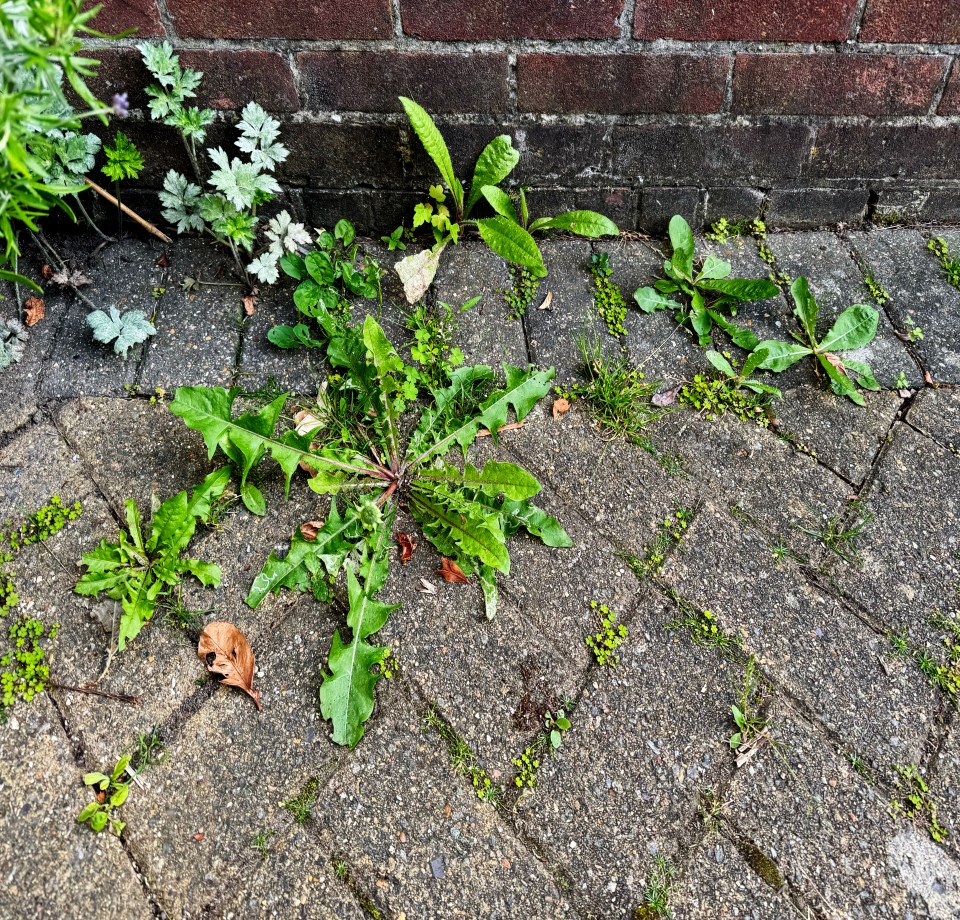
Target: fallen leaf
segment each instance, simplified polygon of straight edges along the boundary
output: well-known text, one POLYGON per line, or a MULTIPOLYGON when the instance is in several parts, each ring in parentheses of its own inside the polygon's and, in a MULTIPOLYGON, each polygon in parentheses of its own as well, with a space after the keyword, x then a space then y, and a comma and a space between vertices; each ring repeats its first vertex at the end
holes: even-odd
POLYGON ((205 838, 205 834, 201 833, 196 833, 198 834, 193 835, 193 839, 199 842, 199 841, 203 841, 205 838))
POLYGON ((70 288, 75 290, 82 286, 88 285, 92 283, 90 278, 77 269, 69 272, 65 269, 51 275, 50 279, 62 287, 70 288))
POLYGON ((437 594, 437 587, 424 578, 421 578, 419 591, 424 594, 433 595, 437 594))
POLYGON ((540 310, 546 310, 551 308, 552 300, 553 297, 552 292, 548 291, 544 300, 537 309, 540 310))
MULTIPOLYGON (((517 430, 525 426, 526 422, 516 422, 502 425, 498 430, 498 432, 517 430)), ((484 428, 479 430, 477 433, 477 437, 489 437, 491 434, 489 430, 484 428)))
POLYGON ((413 304, 420 300, 431 284, 438 268, 440 256, 446 246, 445 242, 435 251, 428 249, 401 259, 395 266, 395 270, 401 280, 408 303, 413 304))
POLYGON ((927 384, 932 387, 936 386, 936 385, 929 371, 925 370, 923 374, 924 380, 927 384))
POLYGON ((552 414, 554 419, 557 419, 570 410, 570 402, 564 398, 558 398, 554 400, 552 407, 552 414))
POLYGON ((169 267, 170 263, 170 260, 168 255, 164 253, 159 256, 155 263, 155 267, 164 268, 169 267))
POLYGON ((249 294, 241 298, 246 316, 253 316, 258 302, 258 297, 254 294, 249 294))
POLYGON ((44 263, 41 269, 42 276, 45 280, 49 280, 54 276, 54 271, 51 265, 44 263))
POLYGON ((184 276, 181 287, 184 292, 198 291, 200 288, 199 282, 195 279, 189 276, 184 276))
POLYGON ((460 583, 469 584, 469 580, 457 564, 443 556, 441 566, 436 572, 448 583, 460 583))
POLYGON ((300 531, 305 540, 312 543, 316 540, 320 530, 323 527, 324 521, 307 521, 300 525, 300 531))
POLYGON ((902 398, 908 398, 912 395, 912 391, 909 389, 898 389, 898 395, 902 398))
POLYGON ((249 644, 243 634, 232 624, 224 622, 212 622, 206 626, 200 636, 198 647, 198 656, 206 662, 209 672, 220 675, 224 684, 238 687, 246 692, 256 703, 258 710, 262 709, 259 692, 252 687, 255 658, 249 644))
POLYGON ((397 541, 401 550, 400 560, 402 565, 406 565, 412 557, 413 553, 417 546, 417 544, 407 533, 397 532, 397 541))
POLYGON ((848 376, 847 370, 841 358, 834 354, 829 352, 824 354, 824 356, 832 366, 845 376, 848 376))
POLYGON ((31 327, 41 320, 45 315, 45 303, 43 299, 36 297, 30 297, 24 302, 25 320, 25 326, 31 327))
POLYGON ((318 415, 310 410, 301 410, 295 414, 294 419, 296 427, 295 430, 298 435, 304 435, 323 427, 323 422, 318 415))
POLYGON ((681 386, 677 386, 657 393, 651 398, 651 403, 659 407, 664 407, 674 403, 677 394, 681 386))

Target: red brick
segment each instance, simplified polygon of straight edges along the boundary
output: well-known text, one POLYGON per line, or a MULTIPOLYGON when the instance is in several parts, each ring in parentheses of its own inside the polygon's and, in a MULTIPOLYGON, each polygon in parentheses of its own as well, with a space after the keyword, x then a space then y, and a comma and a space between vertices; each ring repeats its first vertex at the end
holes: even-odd
MULTIPOLYGON (((165 31, 161 21, 156 0, 100 0, 103 8, 89 24, 93 29, 110 34, 115 34, 133 28, 137 29, 135 39, 163 36, 165 31)), ((95 4, 89 2, 88 7, 95 4)))
POLYGON ((457 54, 378 52, 308 52, 298 55, 298 62, 306 89, 309 109, 329 111, 385 112, 402 111, 397 96, 404 95, 412 98, 431 112, 501 112, 506 110, 509 98, 508 59, 506 54, 457 54))
POLYGON ((532 54, 519 56, 517 76, 518 104, 522 111, 550 113, 586 113, 591 112, 621 114, 667 113, 706 113, 718 111, 723 103, 726 79, 731 60, 726 56, 668 54, 635 55, 615 54, 576 55, 532 54))
POLYGON ((620 35, 619 17, 623 11, 624 0, 594 0, 577 4, 564 0, 401 0, 401 16, 404 33, 425 39, 438 40, 467 40, 529 38, 538 39, 612 38, 620 35))
POLYGON ((949 80, 943 96, 936 112, 941 115, 960 115, 960 68, 955 59, 949 80))
POLYGON ((955 0, 869 0, 859 36, 859 41, 960 43, 960 4, 955 0))
POLYGON ((285 59, 276 52, 250 50, 231 51, 219 50, 215 51, 180 51, 181 64, 201 71, 205 74, 192 104, 218 109, 241 109, 248 101, 255 100, 267 110, 274 112, 291 112, 300 109, 299 96, 292 72, 285 59))
POLYGON ((732 111, 736 113, 818 115, 913 115, 926 113, 948 62, 947 57, 937 56, 878 54, 771 54, 767 55, 737 55, 734 71, 732 111))
POLYGON ((380 39, 393 37, 393 26, 390 0, 353 0, 349 4, 333 0, 222 0, 168 0, 168 9, 174 18, 176 31, 180 37, 199 38, 267 38, 271 37, 306 40, 339 39, 380 39))
MULTIPOLYGON (((637 0, 634 22, 634 36, 643 39, 670 38, 695 41, 718 40, 840 41, 847 38, 853 21, 857 0, 670 0, 637 0)), ((904 4, 908 0, 894 0, 904 4)))

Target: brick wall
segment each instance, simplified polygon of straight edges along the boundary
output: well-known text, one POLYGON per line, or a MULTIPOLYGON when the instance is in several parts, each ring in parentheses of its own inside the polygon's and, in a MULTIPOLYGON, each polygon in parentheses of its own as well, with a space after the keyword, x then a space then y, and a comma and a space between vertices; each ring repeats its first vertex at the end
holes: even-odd
MULTIPOLYGON (((291 156, 280 173, 294 202, 317 224, 345 214, 366 228, 385 230, 409 218, 413 203, 435 173, 407 126, 395 97, 410 95, 434 114, 450 144, 459 173, 466 174, 480 148, 494 135, 508 130, 523 153, 515 177, 532 187, 535 211, 588 206, 604 211, 625 227, 657 228, 676 210, 696 221, 753 215, 763 206, 770 224, 798 225, 888 217, 960 220, 960 23, 959 0, 341 0, 108 0, 94 25, 106 31, 138 27, 138 37, 168 38, 189 64, 205 71, 201 103, 222 111, 211 142, 232 144, 230 124, 245 101, 254 98, 282 119, 291 156)), ((144 181, 155 186, 169 165, 184 166, 172 130, 146 122, 142 109, 146 76, 130 39, 117 43, 91 42, 103 63, 96 87, 104 97, 126 89, 136 110, 124 128, 141 143, 151 162, 144 181)))

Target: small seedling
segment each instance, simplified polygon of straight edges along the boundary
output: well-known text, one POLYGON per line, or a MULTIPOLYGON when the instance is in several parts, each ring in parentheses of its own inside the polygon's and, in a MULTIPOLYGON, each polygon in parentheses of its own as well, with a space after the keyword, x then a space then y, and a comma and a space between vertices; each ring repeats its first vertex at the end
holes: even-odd
POLYGON ((640 560, 635 557, 625 557, 638 578, 657 575, 662 567, 670 548, 680 543, 694 515, 694 511, 681 505, 677 505, 672 513, 668 515, 659 523, 656 534, 646 549, 645 559, 640 560))
POLYGON ((901 370, 895 380, 894 385, 894 390, 904 390, 909 388, 909 382, 907 377, 905 371, 901 370))
POLYGON ((848 752, 847 758, 854 770, 871 784, 875 784, 876 778, 874 771, 862 756, 854 752, 848 752))
POLYGON ((406 245, 403 241, 404 229, 403 225, 396 228, 391 234, 379 237, 381 241, 387 246, 389 251, 393 251, 398 250, 402 251, 406 249, 406 245))
POLYGON ((713 834, 719 833, 721 822, 721 814, 724 804, 723 800, 711 786, 700 791, 700 814, 707 832, 713 834))
POLYGON ((137 774, 144 772, 148 767, 160 764, 166 755, 163 740, 157 725, 148 733, 137 733, 136 739, 137 747, 130 760, 131 769, 137 774))
POLYGON ((585 637, 585 642, 593 653, 598 665, 603 666, 609 665, 615 666, 620 658, 614 653, 628 636, 628 629, 624 624, 616 622, 617 615, 609 609, 606 604, 591 599, 590 606, 599 619, 600 628, 596 634, 585 637))
POLYGON ((686 630, 691 641, 696 645, 712 647, 722 651, 727 651, 740 645, 740 638, 736 633, 730 634, 724 631, 717 621, 715 614, 709 610, 700 610, 674 593, 674 599, 680 609, 680 615, 666 625, 667 631, 686 630))
POLYGON ((908 340, 912 343, 922 340, 924 336, 922 329, 915 322, 912 315, 908 314, 904 321, 905 326, 907 331, 906 335, 908 340))
POLYGON ((928 786, 916 765, 911 764, 904 766, 897 765, 895 768, 898 775, 897 783, 899 795, 891 800, 890 812, 894 817, 901 815, 920 821, 925 825, 932 839, 939 843, 944 842, 949 835, 948 831, 940 825, 937 816, 937 805, 930 794, 928 786))
MULTIPOLYGON (((463 364, 464 357, 460 348, 451 343, 456 330, 457 316, 471 309, 482 299, 478 296, 468 300, 458 309, 444 302, 438 302, 434 308, 423 303, 407 316, 406 328, 414 336, 410 348, 411 359, 420 367, 408 366, 408 378, 415 387, 436 388, 447 386, 453 370, 463 364)), ((416 392, 404 394, 409 399, 416 398, 416 392)))
POLYGON ((87 773, 83 779, 85 785, 96 788, 96 800, 85 807, 76 818, 79 823, 87 823, 93 831, 100 832, 109 825, 110 832, 119 837, 126 824, 117 816, 116 809, 123 805, 129 795, 129 784, 121 780, 130 762, 129 755, 120 758, 109 776, 99 772, 87 773))
POLYGON ((270 851, 269 846, 271 838, 274 836, 274 832, 269 830, 261 832, 251 839, 250 843, 250 847, 256 850, 262 859, 266 860, 270 851))
POLYGON ((604 252, 594 252, 591 257, 590 270, 594 280, 593 300, 596 311, 604 321, 611 336, 618 337, 626 334, 625 322, 627 307, 620 289, 611 279, 612 271, 609 264, 609 255, 604 252))
POLYGON ((864 280, 864 284, 877 306, 882 307, 890 299, 890 295, 876 280, 872 272, 867 272, 864 280))
POLYGON ((673 881, 676 871, 671 861, 662 855, 655 856, 644 888, 642 905, 634 911, 634 920, 665 920, 672 916, 670 905, 673 881))
POLYGON ((756 748, 761 738, 765 736, 769 723, 761 717, 759 710, 763 698, 760 678, 757 671, 756 661, 752 656, 746 664, 742 686, 738 691, 737 703, 731 706, 731 715, 737 729, 729 738, 729 747, 741 756, 756 748))
POLYGON ((826 547, 849 563, 859 564, 862 560, 859 550, 856 545, 856 540, 861 537, 875 516, 873 512, 863 510, 861 504, 857 499, 850 502, 847 513, 829 517, 818 530, 799 528, 805 533, 818 538, 826 547))
POLYGON ((909 649, 908 642, 905 631, 900 633, 892 631, 888 633, 888 638, 891 654, 896 657, 907 657, 909 654, 909 649))
POLYGON ((350 874, 350 867, 348 861, 342 858, 334 857, 333 864, 334 873, 337 879, 342 882, 348 881, 350 874))
POLYGON ((960 260, 955 259, 950 255, 948 247, 944 239, 939 237, 929 239, 927 247, 937 258, 946 278, 947 282, 956 288, 960 289, 960 260))
POLYGON ((450 763, 455 772, 466 777, 470 780, 478 798, 498 807, 503 790, 494 783, 484 769, 479 765, 476 755, 464 739, 440 716, 432 704, 424 713, 423 724, 425 729, 433 729, 446 744, 450 763))
POLYGON ((311 817, 311 813, 318 797, 319 779, 315 777, 307 781, 296 796, 280 805, 292 814, 297 824, 304 824, 311 817))
POLYGON ((541 281, 527 268, 517 265, 509 265, 509 274, 511 283, 510 288, 501 291, 509 311, 509 318, 515 320, 521 318, 536 296, 541 281))

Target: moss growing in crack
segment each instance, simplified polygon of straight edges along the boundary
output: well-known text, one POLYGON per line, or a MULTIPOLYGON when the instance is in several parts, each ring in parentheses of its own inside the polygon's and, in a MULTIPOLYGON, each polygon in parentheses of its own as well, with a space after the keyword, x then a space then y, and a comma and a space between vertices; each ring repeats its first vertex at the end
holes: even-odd
POLYGON ((628 629, 623 623, 617 623, 617 614, 609 609, 607 605, 592 599, 589 605, 599 619, 599 628, 597 633, 585 637, 585 643, 591 649, 597 662, 601 666, 614 666, 618 663, 619 659, 615 653, 628 635, 628 629))
POLYGON ((886 302, 891 298, 888 292, 877 282, 873 273, 869 271, 865 273, 864 285, 872 298, 878 307, 883 307, 886 302))
POLYGON ((591 257, 590 270, 594 278, 593 300, 596 311, 604 321, 611 336, 618 337, 626 334, 624 322, 626 317, 627 307, 619 287, 611 280, 612 270, 609 265, 609 257, 607 253, 593 253, 591 257))
POLYGON ((672 596, 679 609, 679 615, 666 624, 666 629, 672 631, 684 630, 695 645, 708 646, 723 651, 727 651, 740 646, 740 637, 736 634, 728 633, 722 628, 713 612, 707 609, 701 610, 675 593, 672 596))
POLYGON ((747 865, 772 889, 778 891, 784 886, 784 879, 776 863, 751 841, 741 840, 736 843, 737 848, 747 865))
POLYGON ((310 817, 318 796, 319 786, 319 778, 313 777, 307 781, 296 796, 280 805, 292 814, 297 824, 304 824, 310 817))

